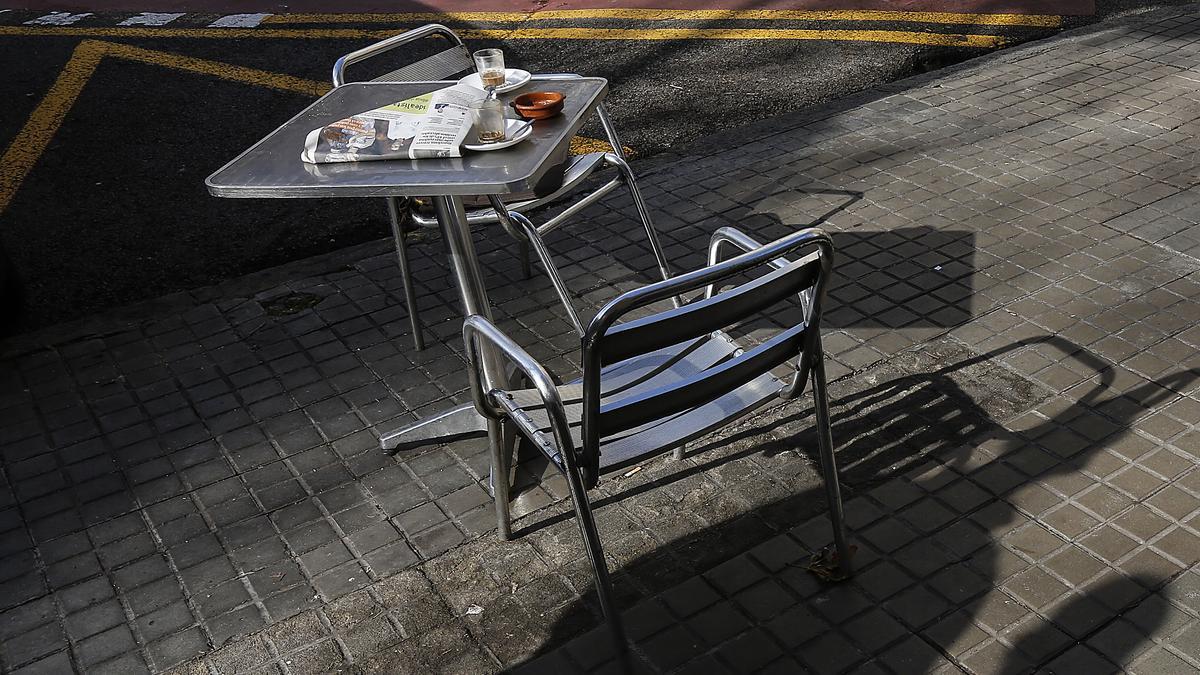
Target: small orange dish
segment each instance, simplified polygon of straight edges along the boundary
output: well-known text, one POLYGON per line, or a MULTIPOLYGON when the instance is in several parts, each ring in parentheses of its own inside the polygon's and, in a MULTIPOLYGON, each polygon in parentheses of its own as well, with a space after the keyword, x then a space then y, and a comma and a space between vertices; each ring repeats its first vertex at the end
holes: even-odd
POLYGON ((529 92, 516 97, 511 104, 522 118, 537 120, 551 118, 561 113, 565 98, 563 94, 555 92, 529 92))

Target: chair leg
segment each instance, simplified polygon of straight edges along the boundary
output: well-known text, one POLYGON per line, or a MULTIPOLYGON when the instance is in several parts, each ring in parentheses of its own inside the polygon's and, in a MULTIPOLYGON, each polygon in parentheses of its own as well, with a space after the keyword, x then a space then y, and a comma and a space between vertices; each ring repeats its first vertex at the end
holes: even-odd
POLYGON ((835 550, 837 555, 840 576, 847 579, 852 573, 849 545, 847 541, 839 477, 833 446, 828 408, 827 392, 823 357, 818 339, 812 366, 812 381, 820 460, 834 538, 835 550))
POLYGON ((489 418, 487 424, 491 458, 490 481, 495 504, 499 538, 504 541, 511 540, 510 499, 512 448, 515 443, 515 434, 510 424, 489 418))
POLYGON ((406 245, 406 236, 403 230, 403 210, 400 206, 400 197, 388 197, 387 201, 390 221, 403 283, 406 304, 409 315, 415 349, 419 351, 424 349, 424 338, 419 319, 406 245))
POLYGON ((519 251, 519 258, 524 280, 528 280, 532 278, 532 269, 530 257, 530 243, 523 239, 518 241, 519 251))
POLYGON ((671 270, 652 220, 649 209, 641 194, 636 182, 636 178, 631 168, 624 159, 619 159, 615 163, 628 189, 648 238, 662 276, 664 280, 671 278, 671 270))
POLYGON ((628 648, 620 614, 612 598, 612 586, 610 576, 601 546, 592 511, 581 476, 575 471, 568 467, 566 475, 580 530, 594 574, 599 602, 614 643, 618 660, 623 672, 628 672, 629 660, 628 648))

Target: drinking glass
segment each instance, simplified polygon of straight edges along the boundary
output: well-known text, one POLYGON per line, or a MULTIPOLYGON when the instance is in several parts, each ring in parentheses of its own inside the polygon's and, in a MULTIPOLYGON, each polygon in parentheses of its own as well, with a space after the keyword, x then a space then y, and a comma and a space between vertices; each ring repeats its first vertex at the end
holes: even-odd
POLYGON ((473 121, 479 140, 485 143, 496 142, 505 140, 506 134, 506 124, 504 108, 495 98, 485 98, 484 100, 473 103, 471 109, 473 121))
POLYGON ((505 82, 505 71, 504 56, 501 49, 484 49, 473 52, 473 56, 479 76, 484 87, 495 87, 502 86, 505 82))

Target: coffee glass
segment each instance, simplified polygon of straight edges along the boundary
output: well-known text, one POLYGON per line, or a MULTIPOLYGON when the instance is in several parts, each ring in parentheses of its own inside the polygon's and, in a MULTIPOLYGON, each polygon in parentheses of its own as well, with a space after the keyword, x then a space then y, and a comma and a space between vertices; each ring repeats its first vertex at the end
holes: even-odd
POLYGON ((489 143, 503 141, 506 136, 506 127, 505 112, 503 106, 494 98, 489 97, 471 104, 471 112, 475 129, 480 142, 489 143))
POLYGON ((484 87, 500 87, 506 82, 503 50, 499 49, 483 49, 474 52, 473 56, 480 79, 484 87))

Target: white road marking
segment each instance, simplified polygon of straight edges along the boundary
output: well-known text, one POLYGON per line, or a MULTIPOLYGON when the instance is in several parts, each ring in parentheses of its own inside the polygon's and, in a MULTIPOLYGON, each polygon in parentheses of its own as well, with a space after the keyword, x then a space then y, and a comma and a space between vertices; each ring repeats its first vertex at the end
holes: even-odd
POLYGON ((162 26, 184 15, 184 13, 166 13, 145 12, 126 19, 116 25, 125 26, 143 25, 148 26, 162 26))
POLYGON ((69 25, 93 14, 89 12, 74 14, 67 12, 52 12, 52 13, 24 22, 27 25, 69 25))
POLYGON ((209 24, 208 27, 215 28, 250 28, 258 26, 263 20, 272 15, 268 13, 249 13, 247 14, 235 14, 224 16, 209 24))

